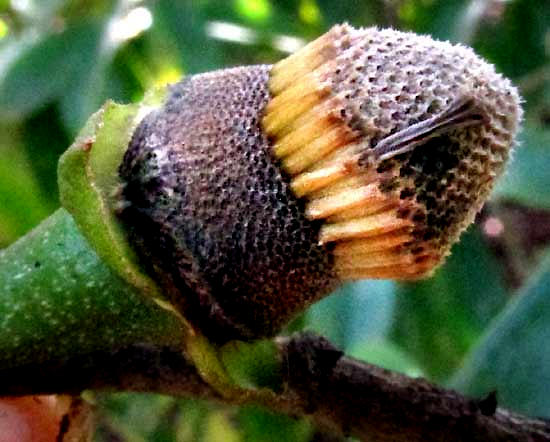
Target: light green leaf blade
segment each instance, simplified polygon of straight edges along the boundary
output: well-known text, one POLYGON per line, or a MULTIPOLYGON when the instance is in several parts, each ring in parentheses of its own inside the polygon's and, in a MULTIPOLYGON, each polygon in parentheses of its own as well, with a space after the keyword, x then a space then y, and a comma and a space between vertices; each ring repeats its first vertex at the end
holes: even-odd
POLYGON ((391 327, 395 302, 395 285, 388 281, 360 281, 346 284, 336 291, 330 296, 312 306, 307 312, 304 327, 328 338, 334 344, 341 348, 346 349, 359 343, 378 338, 384 337, 391 327))
POLYGON ((532 207, 550 208, 550 130, 527 126, 520 135, 520 144, 506 173, 499 181, 495 190, 495 196, 502 198, 512 199, 532 207))
POLYGON ((277 414, 252 406, 244 406, 238 412, 237 419, 243 435, 242 440, 248 442, 294 441, 299 442, 305 442, 310 440, 312 435, 313 429, 310 423, 304 420, 296 420, 284 415, 277 414))
POLYGON ((33 171, 32 164, 25 155, 17 128, 7 125, 0 128, 0 248, 6 246, 35 226, 51 212, 52 208, 42 192, 33 171))
POLYGON ((419 366, 408 353, 388 339, 376 339, 363 342, 358 342, 347 350, 346 354, 357 359, 382 367, 386 369, 396 371, 412 377, 422 376, 423 372, 419 366))
POLYGON ((397 292, 397 302, 392 334, 393 340, 410 354, 421 366, 426 375, 433 379, 441 381, 451 374, 467 352, 483 332, 488 322, 498 313, 508 300, 508 293, 503 284, 502 271, 484 243, 478 228, 471 228, 463 236, 460 242, 453 247, 453 253, 432 278, 414 283, 402 284, 397 292))
POLYGON ((534 276, 528 285, 494 322, 480 342, 469 355, 461 368, 455 375, 451 386, 467 394, 480 396, 496 389, 499 404, 529 415, 550 417, 550 345, 550 252, 542 262, 538 274, 534 276))
POLYGON ((97 23, 91 22, 72 27, 61 33, 49 35, 26 47, 12 59, 10 64, 0 80, 0 118, 19 118, 40 108, 65 93, 77 79, 77 74, 93 67, 95 50, 99 43, 100 27, 97 23))

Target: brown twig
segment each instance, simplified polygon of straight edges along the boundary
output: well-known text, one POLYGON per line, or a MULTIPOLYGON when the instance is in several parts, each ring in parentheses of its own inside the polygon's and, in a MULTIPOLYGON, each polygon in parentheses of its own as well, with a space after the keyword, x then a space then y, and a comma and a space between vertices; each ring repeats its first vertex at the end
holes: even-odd
MULTIPOLYGON (((272 404, 263 404, 276 411, 295 416, 308 417, 323 426, 370 441, 550 441, 550 421, 528 418, 497 407, 494 394, 482 399, 470 399, 450 390, 446 390, 421 379, 415 379, 346 357, 324 338, 305 334, 278 340, 281 359, 281 374, 285 385, 272 404)), ((85 389, 149 392, 205 398, 230 403, 243 401, 222 398, 212 387, 205 383, 183 354, 175 349, 136 345, 110 354, 98 353, 74 358, 63 364, 32 366, 0 371, 0 395, 18 395, 44 393, 77 393, 85 389)))
POLYGON ((286 395, 294 397, 295 403, 302 411, 310 414, 317 420, 331 423, 343 431, 369 441, 543 441, 550 440, 550 422, 518 415, 497 407, 494 394, 480 400, 467 398, 454 391, 444 389, 421 379, 415 379, 346 357, 338 357, 338 351, 324 338, 303 335, 286 341, 281 348, 287 363, 286 380, 288 384, 286 395))

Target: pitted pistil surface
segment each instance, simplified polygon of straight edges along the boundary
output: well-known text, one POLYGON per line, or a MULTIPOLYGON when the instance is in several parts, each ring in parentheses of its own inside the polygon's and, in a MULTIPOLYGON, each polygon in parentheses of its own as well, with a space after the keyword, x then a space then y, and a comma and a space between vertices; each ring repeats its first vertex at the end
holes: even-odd
POLYGON ((263 110, 270 97, 267 86, 270 66, 254 66, 224 70, 191 77, 172 87, 164 107, 149 114, 135 131, 120 171, 125 186, 122 192, 126 206, 121 215, 131 228, 131 235, 144 260, 164 269, 158 277, 162 282, 168 280, 179 289, 174 301, 184 306, 195 322, 216 339, 243 338, 274 334, 298 310, 328 292, 335 282, 331 268, 330 255, 318 242, 319 223, 305 218, 303 204, 294 196, 271 153, 271 146, 260 125, 263 110))

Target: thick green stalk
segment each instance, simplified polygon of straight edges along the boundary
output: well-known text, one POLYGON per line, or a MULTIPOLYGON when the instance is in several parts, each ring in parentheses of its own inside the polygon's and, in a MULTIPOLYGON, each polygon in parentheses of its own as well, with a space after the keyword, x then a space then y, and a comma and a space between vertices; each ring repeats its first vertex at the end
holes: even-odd
POLYGON ((96 351, 111 350, 138 343, 153 343, 181 347, 183 338, 182 324, 177 315, 161 306, 152 298, 144 295, 120 277, 101 260, 78 230, 73 219, 64 209, 60 209, 29 234, 0 253, 0 369, 49 361, 61 361, 69 357, 96 351))

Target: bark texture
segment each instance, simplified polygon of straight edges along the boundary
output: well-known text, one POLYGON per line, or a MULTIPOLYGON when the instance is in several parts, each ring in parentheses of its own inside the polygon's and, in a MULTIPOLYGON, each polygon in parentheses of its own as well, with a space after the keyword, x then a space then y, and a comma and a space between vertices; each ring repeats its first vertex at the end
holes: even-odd
MULTIPOLYGON (((482 399, 467 398, 454 391, 444 389, 421 379, 412 378, 346 357, 324 338, 303 333, 290 338, 278 338, 281 362, 280 368, 283 384, 281 392, 275 394, 272 401, 261 400, 261 404, 275 411, 299 417, 309 417, 321 426, 335 430, 343 435, 352 435, 366 441, 550 441, 550 421, 526 417, 498 407, 494 393, 482 399)), ((238 404, 259 402, 253 397, 224 397, 203 381, 193 366, 179 350, 168 347, 158 348, 148 345, 135 345, 110 353, 97 353, 76 357, 64 363, 33 365, 0 371, 0 395, 18 395, 52 393, 77 393, 85 389, 148 392, 209 399, 230 404, 238 404)))

